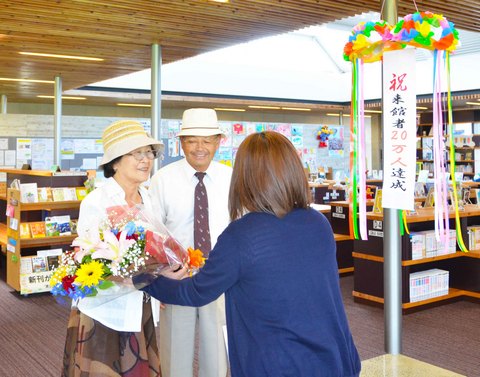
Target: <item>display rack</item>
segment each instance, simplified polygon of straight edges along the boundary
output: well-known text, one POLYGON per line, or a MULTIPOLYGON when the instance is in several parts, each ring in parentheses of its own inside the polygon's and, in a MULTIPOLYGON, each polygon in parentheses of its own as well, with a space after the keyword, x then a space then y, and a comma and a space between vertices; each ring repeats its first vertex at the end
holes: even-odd
POLYGON ((19 235, 23 223, 28 223, 28 219, 35 215, 44 217, 45 213, 51 214, 55 211, 75 211, 78 218, 79 200, 73 201, 32 203, 22 203, 20 200, 20 191, 15 189, 8 189, 7 196, 7 203, 14 215, 7 217, 6 231, 7 237, 6 254, 7 284, 16 290, 23 294, 43 291, 41 288, 33 291, 21 282, 29 279, 40 280, 43 284, 31 284, 37 286, 43 285, 44 291, 48 291, 48 271, 33 271, 32 276, 27 276, 21 273, 22 258, 34 255, 38 249, 68 248, 77 234, 58 236, 44 236, 37 238, 23 238, 19 235))
POLYGON ((49 249, 69 246, 75 236, 60 236, 24 239, 20 238, 19 231, 21 224, 42 221, 49 216, 70 215, 71 219, 77 219, 80 200, 70 201, 50 201, 30 203, 21 203, 19 190, 6 188, 11 186, 13 181, 17 179, 22 183, 36 183, 38 187, 56 188, 63 187, 83 187, 88 175, 83 172, 56 172, 32 170, 10 169, 0 169, 0 244, 5 255, 7 283, 17 291, 22 292, 20 281, 21 257, 32 255, 39 249, 49 249), (7 204, 9 207, 11 217, 7 216, 7 204))
MULTIPOLYGON (((402 306, 404 310, 420 307, 429 304, 461 297, 480 298, 480 250, 471 250, 467 253, 458 251, 448 254, 413 260, 412 255, 412 247, 409 234, 401 236, 402 272, 402 306), (411 273, 435 268, 448 271, 450 280, 448 294, 423 300, 412 302, 410 297, 409 284, 409 277, 411 273)), ((384 295, 383 276, 384 263, 383 252, 383 216, 379 214, 368 213, 367 220, 368 241, 355 240, 353 256, 355 272, 354 277, 354 287, 353 296, 358 299, 383 304, 384 295)), ((407 223, 410 232, 434 230, 434 215, 433 208, 420 209, 416 214, 407 216, 407 223)), ((461 213, 461 225, 464 241, 468 244, 467 226, 480 224, 480 209, 475 205, 468 205, 461 213)), ((450 228, 454 230, 454 213, 450 214, 450 228)))

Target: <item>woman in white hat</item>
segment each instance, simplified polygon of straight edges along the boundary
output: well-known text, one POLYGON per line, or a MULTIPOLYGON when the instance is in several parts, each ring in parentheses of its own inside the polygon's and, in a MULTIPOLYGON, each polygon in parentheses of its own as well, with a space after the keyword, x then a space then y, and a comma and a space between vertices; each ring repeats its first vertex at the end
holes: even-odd
MULTIPOLYGON (((128 290, 123 293, 120 286, 117 298, 107 291, 109 296, 98 295, 81 299, 76 307, 72 308, 68 326, 62 376, 84 376, 91 375, 114 376, 161 376, 152 307, 158 310, 158 305, 152 305, 149 296, 139 292, 128 290)), ((100 165, 107 180, 103 185, 89 194, 81 203, 77 230, 80 237, 88 232, 98 232, 99 224, 106 216, 107 208, 115 206, 133 206, 142 204, 148 211, 151 207, 148 192, 140 185, 149 179, 154 159, 162 152, 164 147, 162 143, 150 137, 139 122, 130 120, 116 121, 103 131, 104 155, 100 165)))

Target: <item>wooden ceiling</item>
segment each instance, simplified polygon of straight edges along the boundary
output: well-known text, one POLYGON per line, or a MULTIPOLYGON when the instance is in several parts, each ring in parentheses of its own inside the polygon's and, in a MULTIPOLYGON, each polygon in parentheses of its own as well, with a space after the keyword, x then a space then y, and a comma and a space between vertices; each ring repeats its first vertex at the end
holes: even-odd
MULTIPOLYGON (((203 0, 1 0, 0 4, 0 94, 6 94, 9 102, 42 102, 36 95, 53 95, 53 84, 3 81, 1 78, 13 78, 51 80, 58 74, 62 77, 64 91, 151 67, 150 45, 158 42, 162 49, 162 62, 168 63, 209 51, 251 40, 328 22, 369 11, 379 11, 381 0, 231 0, 227 3, 203 0), (84 56, 105 59, 99 62, 20 55, 21 51, 54 54, 84 56)), ((418 9, 442 14, 462 29, 480 31, 480 7, 477 0, 417 0, 418 9)), ((413 0, 399 0, 399 16, 415 12, 413 0)))

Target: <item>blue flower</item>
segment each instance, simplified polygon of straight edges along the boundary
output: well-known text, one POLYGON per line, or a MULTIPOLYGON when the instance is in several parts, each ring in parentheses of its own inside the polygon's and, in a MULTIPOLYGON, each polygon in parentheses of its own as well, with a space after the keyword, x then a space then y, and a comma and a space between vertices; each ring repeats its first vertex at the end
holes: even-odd
POLYGON ((135 223, 131 221, 126 224, 125 227, 126 228, 123 230, 127 232, 127 236, 132 236, 134 233, 136 229, 136 227, 135 223))

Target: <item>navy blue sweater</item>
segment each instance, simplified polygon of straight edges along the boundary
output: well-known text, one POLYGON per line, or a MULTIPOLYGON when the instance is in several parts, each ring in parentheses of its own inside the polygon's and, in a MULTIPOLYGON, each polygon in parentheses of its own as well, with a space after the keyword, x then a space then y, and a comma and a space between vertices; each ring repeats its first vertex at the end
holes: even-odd
POLYGON ((203 306, 225 293, 230 367, 232 377, 336 377, 357 376, 360 371, 360 360, 349 329, 340 292, 335 243, 330 225, 323 215, 311 209, 297 209, 281 219, 265 213, 251 213, 230 224, 220 237, 205 266, 194 277, 178 281, 160 277, 144 290, 164 303, 192 306, 203 306))

